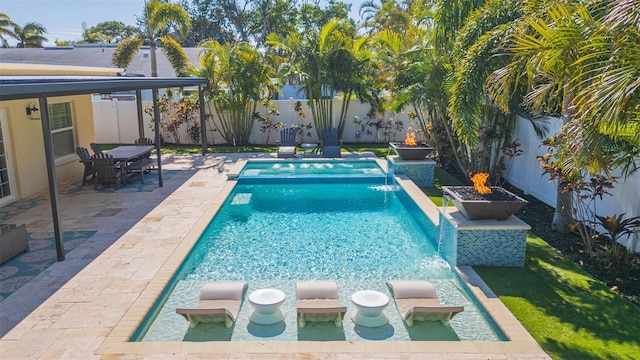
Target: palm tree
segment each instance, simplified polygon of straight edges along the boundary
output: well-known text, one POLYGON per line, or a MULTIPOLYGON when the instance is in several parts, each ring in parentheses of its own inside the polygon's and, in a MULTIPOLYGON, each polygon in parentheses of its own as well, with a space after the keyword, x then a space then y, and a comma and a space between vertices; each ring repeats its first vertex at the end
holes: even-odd
POLYGON ((10 29, 16 26, 16 25, 10 18, 9 16, 3 13, 0 13, 0 38, 2 43, 2 47, 9 47, 7 40, 5 36, 16 39, 16 33, 10 29))
POLYGON ((214 126, 228 144, 241 145, 248 143, 256 115, 257 104, 265 97, 277 90, 271 79, 273 71, 261 53, 250 45, 246 43, 233 44, 229 43, 222 45, 213 39, 202 44, 203 49, 200 58, 200 68, 190 70, 194 74, 209 79, 209 85, 205 92, 208 98, 209 113, 216 114, 218 121, 213 122, 214 126))
MULTIPOLYGON (((518 25, 505 46, 504 55, 508 62, 489 76, 486 82, 490 93, 504 111, 510 111, 513 107, 513 94, 521 94, 524 89, 524 106, 535 113, 560 114, 566 131, 568 124, 575 123, 575 112, 574 99, 576 92, 576 84, 583 82, 584 64, 579 64, 578 59, 592 51, 588 47, 588 39, 592 36, 595 22, 586 6, 575 3, 553 3, 531 8, 517 20, 518 25)), ((560 232, 570 232, 573 221, 573 193, 566 190, 569 183, 580 178, 582 169, 572 166, 561 159, 558 175, 558 190, 556 210, 551 227, 560 232)), ((558 143, 556 156, 564 157, 562 149, 568 149, 563 145, 558 143)))
POLYGON ((46 29, 40 24, 35 22, 29 22, 23 28, 18 25, 14 25, 14 32, 18 41, 16 47, 21 48, 37 48, 42 47, 43 42, 49 40, 42 35, 46 33, 46 29))
POLYGON ((122 41, 113 53, 112 62, 115 66, 126 68, 132 60, 134 55, 144 43, 150 46, 151 73, 153 77, 157 77, 156 47, 158 46, 162 49, 178 76, 186 75, 189 62, 188 57, 178 42, 168 35, 170 31, 176 29, 182 36, 186 36, 190 28, 191 22, 188 12, 179 5, 157 0, 152 0, 145 3, 144 15, 138 19, 138 24, 143 35, 128 38, 122 41))
POLYGON ((366 84, 370 84, 371 64, 371 54, 365 46, 366 38, 355 38, 355 30, 350 22, 343 19, 336 19, 331 20, 322 27, 318 33, 312 32, 301 35, 294 33, 289 33, 287 37, 271 33, 266 44, 271 47, 270 51, 280 57, 279 77, 282 82, 284 78, 293 79, 302 84, 309 99, 309 104, 318 136, 321 136, 323 129, 336 126, 341 137, 345 124, 348 107, 353 95, 364 97, 367 90, 366 84), (334 118, 334 95, 338 92, 342 92, 344 100, 337 121, 334 118))
POLYGON ((568 152, 572 163, 595 170, 607 171, 610 164, 605 161, 612 158, 612 165, 621 167, 624 176, 630 175, 638 169, 637 159, 640 152, 640 59, 640 30, 637 26, 637 20, 640 16, 640 9, 635 1, 611 0, 596 4, 593 11, 604 15, 598 19, 598 28, 594 36, 586 40, 591 51, 578 59, 578 63, 585 66, 586 80, 576 84, 575 105, 576 109, 575 120, 583 126, 570 128, 580 132, 569 132, 568 140, 581 141, 584 146, 574 147, 576 151, 568 152), (599 156, 600 152, 609 156, 599 156))
POLYGON ((395 0, 380 0, 380 5, 376 4, 375 0, 369 0, 362 3, 359 10, 359 13, 363 21, 362 28, 369 29, 369 33, 373 33, 385 30, 390 30, 396 32, 402 32, 408 27, 411 22, 411 15, 408 10, 411 5, 406 2, 403 4, 397 4, 395 0))

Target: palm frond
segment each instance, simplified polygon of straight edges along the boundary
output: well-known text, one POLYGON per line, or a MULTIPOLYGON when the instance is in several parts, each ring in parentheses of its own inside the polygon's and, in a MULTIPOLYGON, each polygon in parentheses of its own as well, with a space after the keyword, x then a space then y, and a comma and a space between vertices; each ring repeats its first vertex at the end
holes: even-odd
POLYGON ((117 67, 127 68, 134 56, 142 45, 144 40, 137 38, 129 38, 122 41, 115 50, 112 56, 112 64, 117 67))
POLYGON ((159 45, 162 50, 167 57, 169 62, 175 71, 178 77, 183 77, 187 75, 187 71, 189 63, 189 59, 183 48, 181 46, 176 40, 169 36, 164 36, 159 38, 159 45))

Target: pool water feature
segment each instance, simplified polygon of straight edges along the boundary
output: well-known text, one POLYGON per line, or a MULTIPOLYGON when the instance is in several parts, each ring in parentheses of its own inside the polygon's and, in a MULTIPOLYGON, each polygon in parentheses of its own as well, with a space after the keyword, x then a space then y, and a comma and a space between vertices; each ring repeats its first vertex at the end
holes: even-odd
POLYGON ((285 178, 311 178, 315 179, 322 178, 331 178, 335 179, 344 178, 356 179, 362 177, 370 179, 373 178, 383 178, 387 175, 381 167, 374 161, 296 161, 284 162, 262 161, 256 161, 252 162, 248 162, 240 174, 240 178, 245 179, 259 179, 263 180, 271 178, 276 178, 280 179, 285 178))
POLYGON ((279 340, 444 340, 483 341, 504 340, 502 333, 494 327, 446 261, 437 255, 437 240, 426 235, 433 232, 408 209, 407 198, 398 187, 384 185, 387 178, 375 175, 365 180, 360 173, 353 175, 358 181, 345 181, 343 173, 333 180, 321 167, 322 176, 312 183, 285 176, 278 182, 272 180, 262 184, 255 178, 240 176, 239 182, 168 286, 165 297, 157 303, 152 323, 143 325, 136 340, 148 341, 279 340), (393 299, 385 283, 392 279, 425 279, 435 284, 442 305, 464 305, 466 310, 454 318, 449 328, 437 322, 421 322, 409 328, 404 325, 393 301, 383 310, 390 323, 377 328, 364 328, 353 323, 355 308, 350 300, 352 294, 361 290, 378 290, 393 299), (245 280, 250 285, 235 326, 227 330, 223 324, 204 324, 192 329, 183 318, 175 313, 175 308, 195 306, 202 286, 208 281, 228 281, 245 280), (341 303, 349 308, 342 327, 335 327, 333 323, 308 323, 304 329, 299 329, 296 322, 295 295, 295 281, 332 278, 338 285, 341 303), (281 308, 286 320, 275 325, 258 325, 249 321, 252 309, 246 298, 250 293, 261 288, 277 288, 287 295, 281 308))

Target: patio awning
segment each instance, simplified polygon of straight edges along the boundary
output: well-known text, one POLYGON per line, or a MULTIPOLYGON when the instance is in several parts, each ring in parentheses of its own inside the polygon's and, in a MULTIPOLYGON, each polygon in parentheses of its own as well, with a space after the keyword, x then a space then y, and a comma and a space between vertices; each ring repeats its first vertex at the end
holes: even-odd
MULTIPOLYGON (((159 127, 158 90, 167 88, 198 87, 200 98, 204 98, 202 88, 208 84, 208 80, 203 78, 155 78, 120 76, 0 76, 0 101, 38 98, 41 111, 41 119, 47 168, 52 216, 58 261, 62 261, 65 257, 58 213, 58 194, 56 178, 56 170, 52 138, 50 127, 48 109, 48 98, 53 97, 135 90, 138 95, 141 90, 152 90, 153 98, 155 133, 159 135, 159 127)), ((202 143, 203 155, 206 151, 204 102, 200 101, 200 117, 202 133, 202 143)), ((155 140, 158 157, 159 186, 162 186, 160 151, 160 142, 155 140)))
POLYGON ((50 97, 99 93, 108 93, 118 91, 174 88, 206 85, 209 80, 202 78, 157 78, 112 76, 106 77, 61 76, 0 76, 0 101, 34 98, 38 98, 42 96, 50 97))

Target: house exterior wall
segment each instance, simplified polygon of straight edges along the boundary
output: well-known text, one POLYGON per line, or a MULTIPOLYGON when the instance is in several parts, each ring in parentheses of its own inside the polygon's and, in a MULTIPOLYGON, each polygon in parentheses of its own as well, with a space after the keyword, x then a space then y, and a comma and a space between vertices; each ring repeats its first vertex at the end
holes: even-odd
MULTIPOLYGON (((4 101, 0 103, 0 108, 6 111, 8 133, 11 139, 11 148, 13 171, 15 179, 17 198, 29 197, 41 192, 48 188, 48 180, 41 119, 32 120, 26 114, 26 108, 29 103, 34 102, 39 105, 37 99, 26 99, 22 100, 4 101)), ((94 142, 95 135, 91 94, 65 97, 48 98, 48 103, 71 102, 75 131, 75 139, 77 146, 89 147, 90 142, 94 142)), ((78 161, 77 156, 73 155, 58 160, 56 164, 56 180, 61 183, 81 178, 83 167, 78 161)))
MULTIPOLYGON (((40 107, 38 99, 23 99, 0 102, 0 109, 4 109, 7 120, 7 128, 10 140, 16 199, 33 196, 44 191, 48 188, 48 173, 46 165, 41 118, 33 120, 26 115, 26 109, 30 103, 35 103, 36 107, 40 107)), ((18 62, 14 63, 3 63, 0 67, 0 76, 115 76, 124 70, 119 68, 109 68, 82 66, 39 64, 18 62)), ((61 102, 70 102, 74 126, 75 145, 89 148, 89 144, 95 141, 95 135, 94 114, 91 94, 84 95, 57 97, 50 97, 46 100, 51 104, 61 102)), ((56 182, 61 183, 80 179, 83 173, 83 167, 74 153, 60 159, 56 159, 56 182)))

